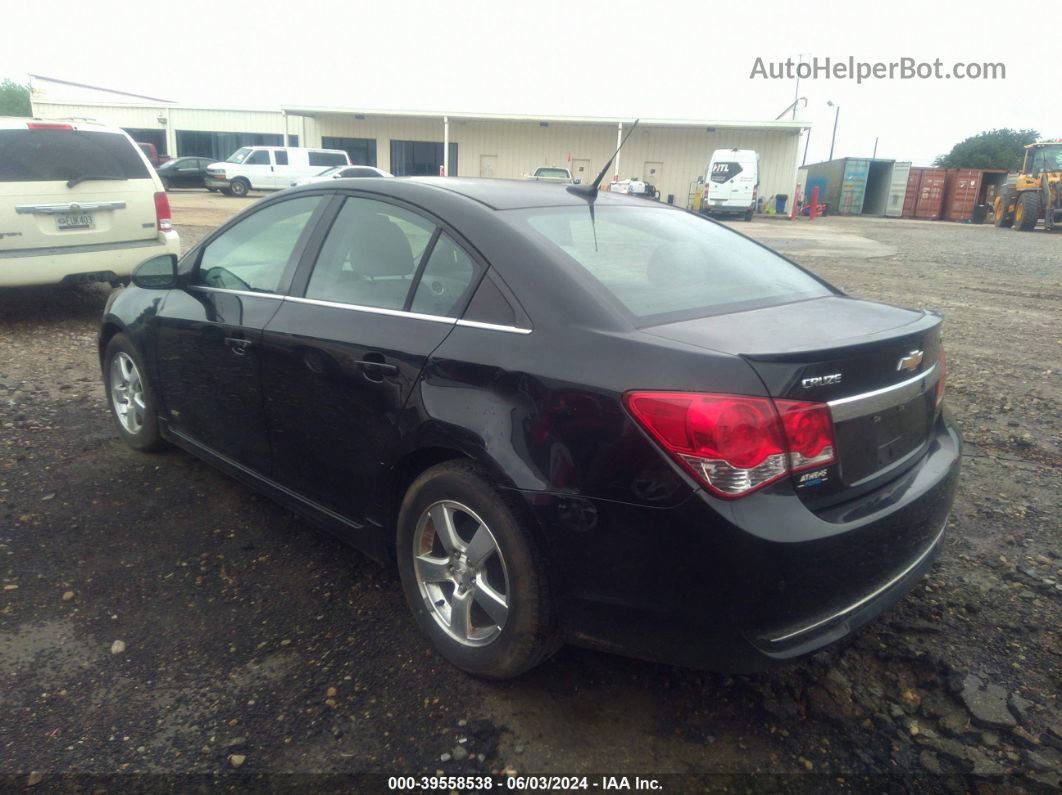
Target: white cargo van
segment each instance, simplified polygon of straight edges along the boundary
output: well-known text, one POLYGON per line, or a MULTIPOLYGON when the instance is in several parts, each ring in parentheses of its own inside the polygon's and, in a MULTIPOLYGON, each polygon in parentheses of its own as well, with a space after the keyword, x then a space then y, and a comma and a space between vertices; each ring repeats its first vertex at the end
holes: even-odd
POLYGON ((114 283, 126 279, 141 261, 161 254, 180 254, 178 234, 172 228, 171 210, 161 180, 138 146, 123 130, 87 120, 0 118, 0 287, 103 281, 114 283))
POLYGON ((722 149, 713 152, 705 178, 701 209, 704 214, 729 214, 742 215, 746 221, 751 221, 755 208, 758 194, 759 174, 758 154, 754 150, 722 149))
POLYGON ((225 161, 211 164, 207 169, 205 184, 207 188, 218 189, 229 195, 244 196, 251 190, 279 190, 290 186, 299 179, 316 175, 326 168, 350 165, 349 155, 343 150, 265 146, 241 147, 225 161))

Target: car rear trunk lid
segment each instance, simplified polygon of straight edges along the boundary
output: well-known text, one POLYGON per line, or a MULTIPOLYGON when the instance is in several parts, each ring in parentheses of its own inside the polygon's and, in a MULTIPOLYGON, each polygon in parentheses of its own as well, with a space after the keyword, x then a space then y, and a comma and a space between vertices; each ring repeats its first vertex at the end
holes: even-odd
POLYGON ((705 348, 742 356, 762 379, 771 397, 828 403, 834 425, 837 462, 827 467, 792 474, 794 484, 805 501, 826 505, 870 489, 919 458, 928 445, 936 413, 935 388, 940 375, 940 317, 927 312, 906 309, 840 296, 828 297, 647 328, 648 333, 705 348))

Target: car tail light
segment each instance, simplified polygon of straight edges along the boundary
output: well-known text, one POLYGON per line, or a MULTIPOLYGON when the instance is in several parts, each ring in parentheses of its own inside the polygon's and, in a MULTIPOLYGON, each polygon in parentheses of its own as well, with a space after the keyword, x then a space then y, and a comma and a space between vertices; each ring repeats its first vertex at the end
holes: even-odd
POLYGON ((73 125, 62 123, 36 122, 27 122, 27 129, 36 130, 74 130, 73 125))
POLYGON ((768 398, 680 392, 634 392, 626 395, 626 404, 630 412, 658 444, 714 494, 731 499, 744 496, 799 469, 827 464, 835 460, 832 421, 826 404, 773 400, 768 398))
POLYGON ((942 404, 945 390, 946 372, 946 358, 943 348, 940 353, 939 362, 939 375, 935 390, 935 408, 939 408, 942 404))
POLYGON ((155 192, 154 198, 158 231, 164 232, 172 230, 172 221, 171 210, 166 192, 155 192))

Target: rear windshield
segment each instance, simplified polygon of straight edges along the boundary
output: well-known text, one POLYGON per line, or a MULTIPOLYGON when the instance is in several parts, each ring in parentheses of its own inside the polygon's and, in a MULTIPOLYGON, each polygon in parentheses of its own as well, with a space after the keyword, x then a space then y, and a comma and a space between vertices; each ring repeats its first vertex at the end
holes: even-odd
POLYGON ((94 131, 42 129, 0 130, 0 181, 15 182, 68 180, 81 176, 110 179, 136 179, 148 177, 148 171, 138 151, 124 135, 94 131))
POLYGON ((588 206, 556 208, 540 208, 512 211, 514 219, 575 267, 585 270, 601 289, 643 326, 830 295, 832 290, 792 263, 721 225, 690 213, 657 208, 595 206, 596 222, 592 222, 588 206))
POLYGON ((535 171, 535 176, 544 177, 554 177, 567 178, 569 175, 567 170, 559 168, 540 168, 535 171))

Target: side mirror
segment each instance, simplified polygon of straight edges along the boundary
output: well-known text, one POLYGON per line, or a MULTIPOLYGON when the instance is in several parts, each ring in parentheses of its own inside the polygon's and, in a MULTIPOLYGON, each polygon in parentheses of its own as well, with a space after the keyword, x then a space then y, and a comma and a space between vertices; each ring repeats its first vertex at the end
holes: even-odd
POLYGON ((173 289, 177 284, 177 269, 178 257, 172 253, 153 257, 139 264, 132 273, 131 281, 135 286, 145 289, 173 289))

